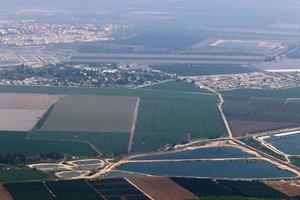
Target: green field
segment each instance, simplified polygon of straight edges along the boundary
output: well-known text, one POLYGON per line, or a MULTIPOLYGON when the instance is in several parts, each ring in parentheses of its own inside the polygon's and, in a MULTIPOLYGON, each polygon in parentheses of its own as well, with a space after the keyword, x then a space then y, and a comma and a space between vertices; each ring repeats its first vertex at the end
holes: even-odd
POLYGON ((223 95, 227 96, 246 97, 244 98, 255 97, 268 97, 287 98, 300 98, 300 87, 296 87, 294 88, 287 89, 271 90, 267 90, 249 89, 240 89, 227 91, 221 92, 223 95))
POLYGON ((226 131, 220 115, 216 105, 217 101, 195 99, 167 98, 148 98, 141 100, 136 129, 133 149, 136 151, 148 151, 163 147, 167 144, 171 145, 177 143, 186 142, 188 138, 189 133, 192 139, 203 138, 213 138, 226 135, 226 131))
MULTIPOLYGON (((128 129, 123 126, 117 130, 119 121, 115 119, 125 118, 120 109, 126 109, 126 121, 129 117, 129 109, 122 99, 121 107, 109 106, 102 104, 100 100, 104 96, 92 96, 82 96, 85 95, 108 95, 106 98, 110 99, 109 104, 122 96, 141 97, 141 102, 139 108, 133 147, 133 151, 151 151, 169 145, 176 144, 188 141, 188 135, 191 139, 206 138, 213 138, 226 135, 226 131, 217 107, 218 97, 213 94, 205 94, 199 93, 200 89, 189 83, 181 83, 171 82, 171 84, 163 85, 164 90, 156 89, 119 89, 85 88, 45 87, 30 87, 0 86, 0 92, 9 92, 50 93, 72 95, 66 97, 71 99, 74 98, 79 100, 63 103, 64 99, 51 109, 47 119, 43 119, 38 128, 42 127, 41 130, 35 130, 30 133, 30 138, 35 140, 25 140, 25 135, 10 139, 10 137, 16 137, 16 135, 10 135, 6 134, 3 141, 5 148, 6 152, 19 152, 10 145, 16 139, 20 141, 21 147, 20 151, 30 155, 40 152, 54 152, 72 155, 93 155, 95 152, 85 143, 81 143, 77 141, 88 142, 100 150, 101 153, 107 155, 118 154, 127 152, 129 136, 128 129), (118 118, 112 117, 110 121, 105 121, 111 114, 118 118), (108 125, 111 129, 103 129, 108 125), (103 114, 103 110, 108 111, 103 114)), ((121 97, 127 99, 128 97, 121 97)))
POLYGON ((11 194, 14 200, 57 200, 57 198, 56 198, 50 193, 42 182, 30 182, 26 183, 8 183, 4 185, 11 194))
POLYGON ((11 169, 9 170, 0 170, 0 182, 13 182, 24 181, 43 180, 50 179, 50 176, 42 172, 37 170, 25 169, 11 169))
POLYGON ((129 133, 131 129, 133 121, 133 114, 136 106, 137 98, 133 97, 125 97, 94 95, 72 95, 68 96, 64 96, 52 110, 40 130, 53 131, 67 131, 90 132, 125 132, 129 133))
POLYGON ((211 93, 209 90, 201 88, 195 84, 181 81, 169 81, 167 82, 166 82, 149 86, 143 87, 143 89, 161 90, 164 91, 177 91, 184 92, 201 93, 211 93))
POLYGON ((81 142, 63 141, 50 141, 30 140, 26 139, 27 133, 21 132, 0 132, 0 154, 4 155, 13 154, 18 154, 26 156, 32 156, 40 154, 57 153, 66 155, 87 156, 93 156, 96 152, 87 144, 81 142))
POLYGON ((190 93, 188 94, 184 92, 168 91, 151 90, 141 89, 111 88, 91 88, 69 87, 65 87, 43 86, 18 86, 0 85, 0 92, 23 93, 33 93, 54 94, 77 95, 96 95, 119 96, 132 96, 144 98, 151 97, 170 98, 174 97, 175 98, 187 98, 192 99, 196 98, 216 100, 217 96, 213 94, 194 94, 190 93))
POLYGON ((30 134, 30 138, 42 140, 59 140, 74 141, 72 140, 84 141, 88 142, 96 147, 102 154, 107 155, 111 155, 115 154, 126 153, 128 148, 129 134, 125 133, 97 133, 75 132, 62 132, 54 131, 36 131, 30 134))

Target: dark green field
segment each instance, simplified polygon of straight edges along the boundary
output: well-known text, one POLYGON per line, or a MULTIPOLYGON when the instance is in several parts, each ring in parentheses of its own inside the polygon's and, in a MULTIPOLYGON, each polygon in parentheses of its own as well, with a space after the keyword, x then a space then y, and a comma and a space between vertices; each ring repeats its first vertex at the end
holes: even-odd
POLYGON ((128 146, 129 134, 127 133, 96 133, 74 132, 64 132, 38 131, 34 131, 30 136, 30 138, 44 140, 63 140, 70 141, 75 140, 84 141, 88 142, 96 147, 102 154, 107 155, 117 154, 122 153, 126 153, 127 151, 128 146))
POLYGON ((0 170, 0 182, 11 182, 26 181, 41 180, 45 180, 50 178, 50 176, 40 171, 28 169, 12 169, 10 170, 0 170))
POLYGON ((211 93, 209 90, 201 88, 195 84, 181 81, 169 81, 167 82, 166 82, 154 85, 143 87, 143 89, 161 90, 164 91, 177 91, 184 92, 201 93, 211 93))
POLYGON ((56 199, 46 188, 42 182, 30 182, 26 183, 8 183, 4 185, 11 194, 14 199, 15 200, 56 200, 56 199))
POLYGON ((91 88, 69 87, 35 86, 16 86, 0 85, 0 92, 23 93, 31 93, 54 94, 77 95, 96 95, 119 96, 136 96, 145 98, 149 97, 172 98, 172 97, 177 98, 179 97, 192 99, 196 98, 216 100, 217 96, 213 94, 196 94, 172 91, 147 90, 143 89, 137 89, 115 88, 114 89, 108 88, 91 88))
MULTIPOLYGON (((226 135, 226 131, 218 110, 217 105, 218 97, 213 94, 201 94, 202 90, 189 83, 182 83, 172 82, 162 86, 164 90, 156 89, 114 89, 92 88, 76 88, 54 87, 30 87, 0 86, 0 92, 16 92, 45 93, 83 95, 133 96, 137 96, 141 98, 141 102, 139 108, 133 147, 133 151, 151 151, 169 145, 187 142, 189 137, 192 139, 205 138, 214 138, 226 135)), ((19 152, 10 145, 4 144, 10 144, 17 139, 21 145, 20 151, 30 155, 39 152, 55 152, 63 154, 88 156, 96 154, 87 144, 73 141, 79 141, 88 142, 100 150, 100 152, 106 155, 118 154, 127 152, 129 136, 129 134, 120 133, 96 132, 87 133, 87 131, 40 131, 34 130, 30 135, 30 139, 38 139, 38 141, 30 140, 25 140, 25 135, 10 139, 10 137, 16 137, 16 135, 3 135, 4 140, 0 141, 4 143, 3 151, 16 153, 19 152)))
POLYGON ((133 149, 136 151, 145 151, 154 150, 158 148, 163 147, 167 144, 170 145, 188 141, 188 135, 189 133, 192 139, 203 138, 213 138, 226 135, 226 131, 220 115, 216 105, 217 101, 195 99, 169 98, 148 98, 141 100, 136 129, 133 149))
POLYGON ((87 144, 81 142, 51 141, 29 140, 25 138, 27 133, 21 132, 0 132, 0 154, 4 155, 11 154, 18 154, 26 156, 32 156, 40 154, 57 153, 66 155, 89 156, 93 156, 96 152, 87 144))
POLYGON ((300 87, 296 87, 296 88, 285 89, 275 90, 266 90, 248 89, 240 89, 227 91, 221 92, 223 95, 228 96, 235 96, 248 98, 251 97, 269 97, 288 98, 300 98, 300 87))

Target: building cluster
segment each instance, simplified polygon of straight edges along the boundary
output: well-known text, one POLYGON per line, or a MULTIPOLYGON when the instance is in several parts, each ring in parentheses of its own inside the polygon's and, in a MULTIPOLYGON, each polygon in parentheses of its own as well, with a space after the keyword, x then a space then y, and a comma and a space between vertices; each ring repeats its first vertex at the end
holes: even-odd
POLYGON ((240 74, 220 75, 204 76, 193 78, 199 84, 219 91, 235 89, 241 88, 264 89, 276 89, 294 87, 298 85, 298 82, 291 79, 287 79, 286 77, 279 76, 275 76, 271 74, 268 74, 260 72, 255 72, 251 73, 240 74))
POLYGON ((46 23, 38 22, 31 20, 25 20, 21 21, 13 20, 4 20, 0 22, 0 44, 5 45, 21 46, 36 45, 41 45, 63 43, 81 42, 100 41, 112 40, 112 34, 114 30, 118 30, 130 28, 126 25, 118 25, 108 24, 104 25, 92 24, 64 24, 46 23))
POLYGON ((24 66, 20 66, 13 70, 4 70, 0 71, 0 85, 30 85, 61 86, 84 87, 134 87, 151 84, 166 80, 171 78, 170 75, 152 69, 146 66, 130 65, 112 65, 110 64, 98 66, 63 64, 58 64, 40 68, 32 68, 24 66))

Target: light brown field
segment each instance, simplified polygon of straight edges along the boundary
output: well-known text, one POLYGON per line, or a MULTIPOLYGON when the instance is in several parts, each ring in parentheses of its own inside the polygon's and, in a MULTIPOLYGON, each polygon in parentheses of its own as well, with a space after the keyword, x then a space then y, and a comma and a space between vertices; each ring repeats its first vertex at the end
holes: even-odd
POLYGON ((10 194, 5 188, 3 185, 0 185, 0 200, 13 200, 12 196, 10 194))
POLYGON ((166 177, 128 177, 130 178, 126 178, 129 182, 135 186, 144 193, 151 197, 152 199, 157 200, 180 200, 195 199, 197 198, 194 194, 183 188, 177 184, 166 177))
POLYGON ((264 181, 266 182, 263 182, 271 187, 275 188, 275 189, 284 193, 289 196, 299 196, 300 194, 300 180, 281 180, 277 181, 264 181))
POLYGON ((124 132, 128 133, 131 131, 134 115, 135 108, 138 98, 134 97, 103 96, 99 95, 98 96, 88 95, 79 95, 75 96, 64 96, 56 105, 53 109, 48 118, 44 124, 41 129, 43 130, 56 131, 64 131, 109 132, 124 132))
POLYGON ((7 109, 27 109, 46 110, 53 104, 57 102, 61 97, 60 96, 43 94, 22 94, 18 96, 12 101, 10 103, 6 108, 7 109))
POLYGON ((22 94, 4 93, 0 93, 0 130, 5 131, 28 131, 35 127, 35 126, 38 121, 50 107, 51 105, 55 103, 61 98, 60 96, 40 94, 22 94))

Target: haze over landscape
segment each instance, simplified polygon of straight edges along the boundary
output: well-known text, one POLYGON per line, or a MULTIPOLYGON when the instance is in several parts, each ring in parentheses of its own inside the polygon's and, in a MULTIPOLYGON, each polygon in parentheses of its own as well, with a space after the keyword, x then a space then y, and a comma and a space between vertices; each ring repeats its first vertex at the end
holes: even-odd
POLYGON ((235 200, 300 200, 300 0, 108 0, 0 0, 0 200, 235 200))

